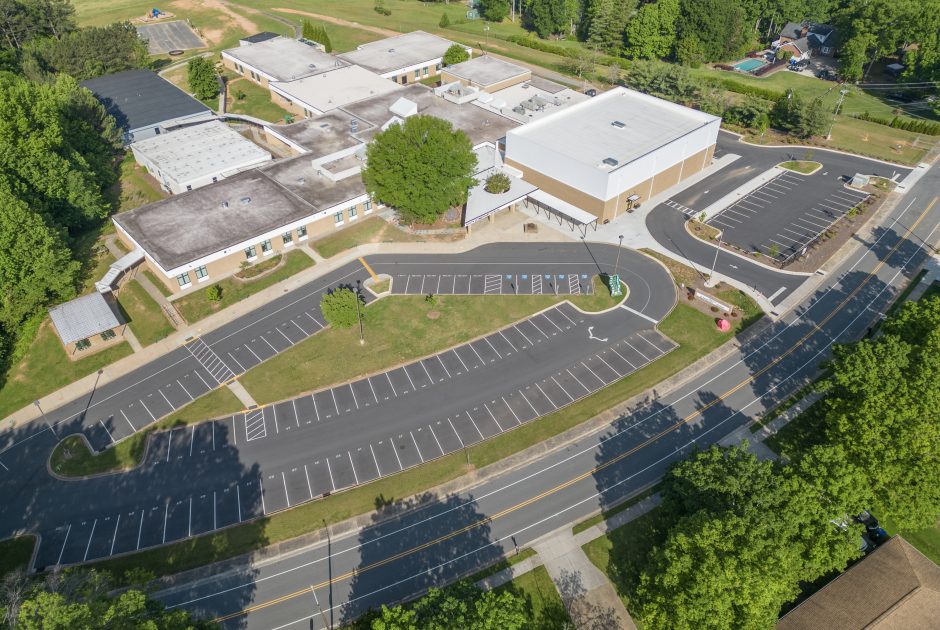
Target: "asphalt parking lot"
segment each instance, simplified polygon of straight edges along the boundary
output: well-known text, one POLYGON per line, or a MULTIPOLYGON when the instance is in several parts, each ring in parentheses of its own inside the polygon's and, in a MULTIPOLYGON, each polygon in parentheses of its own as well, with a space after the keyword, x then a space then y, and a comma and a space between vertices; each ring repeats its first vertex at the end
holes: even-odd
POLYGON ((186 22, 179 20, 169 22, 139 25, 136 28, 140 37, 147 42, 149 54, 163 54, 173 50, 185 50, 203 48, 205 44, 186 22))
POLYGON ((533 294, 576 295, 593 293, 592 275, 585 273, 521 273, 516 272, 501 274, 399 274, 394 277, 391 291, 395 294, 486 295, 490 294, 521 295, 533 294))
POLYGON ((74 564, 164 544, 279 511, 445 456, 551 413, 622 378, 674 349, 675 343, 623 312, 607 315, 605 332, 619 329, 614 320, 632 321, 625 336, 612 342, 593 334, 597 321, 565 303, 480 338, 432 356, 369 377, 224 418, 155 434, 151 439, 140 474, 163 479, 186 476, 187 472, 234 458, 247 458, 263 464, 251 474, 243 474, 211 490, 176 495, 122 512, 88 516, 42 531, 36 567, 74 564), (420 410, 448 410, 424 424, 366 434, 349 430, 376 413, 380 405, 382 417, 411 417, 420 410), (464 399, 445 407, 439 400, 452 400, 484 374, 499 369, 525 375, 517 386, 481 399, 472 386, 464 399), (580 343, 582 338, 598 347, 568 364, 538 373, 524 367, 541 363, 565 344, 580 343), (284 462, 284 444, 305 438, 316 434, 323 448, 306 449, 284 462))
POLYGON ((785 170, 710 219, 707 223, 721 230, 723 241, 749 252, 756 251, 785 263, 798 256, 835 222, 867 198, 869 194, 846 187, 841 176, 832 174, 824 167, 812 175, 804 175, 785 170))

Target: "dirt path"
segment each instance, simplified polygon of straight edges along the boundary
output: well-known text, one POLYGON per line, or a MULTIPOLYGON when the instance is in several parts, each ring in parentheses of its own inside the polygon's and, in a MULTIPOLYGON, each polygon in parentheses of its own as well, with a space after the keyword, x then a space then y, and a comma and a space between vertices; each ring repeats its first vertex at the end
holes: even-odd
POLYGON ((272 8, 273 11, 314 18, 328 23, 360 29, 388 37, 400 35, 402 33, 392 30, 366 25, 360 23, 322 14, 293 9, 283 8, 272 8))
MULTIPOLYGON (((259 28, 255 22, 244 16, 232 10, 224 0, 173 0, 172 4, 182 10, 203 9, 209 9, 217 11, 220 15, 221 23, 219 28, 212 28, 204 27, 200 29, 204 38, 212 45, 218 44, 224 37, 226 32, 234 27, 250 34, 258 32, 259 28)), ((244 6, 245 10, 256 11, 244 6)))

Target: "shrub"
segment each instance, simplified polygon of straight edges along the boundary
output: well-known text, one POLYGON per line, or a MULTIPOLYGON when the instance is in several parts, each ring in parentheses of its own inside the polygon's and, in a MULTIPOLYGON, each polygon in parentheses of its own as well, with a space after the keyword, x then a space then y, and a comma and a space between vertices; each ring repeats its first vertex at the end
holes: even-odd
POLYGON ((871 115, 869 111, 861 114, 854 114, 853 117, 862 120, 890 127, 933 136, 940 136, 940 124, 925 120, 918 120, 903 118, 896 116, 890 119, 871 115))
POLYGON ((460 63, 469 59, 469 54, 465 48, 458 44, 453 44, 448 48, 443 57, 443 62, 446 67, 460 63))
POLYGON ((206 288, 206 296, 209 301, 213 302, 217 302, 221 301, 222 297, 222 288, 218 285, 212 285, 206 288))
POLYGON ((451 23, 449 18, 447 14, 443 13, 438 24, 440 28, 445 28, 449 27, 451 23))
POLYGON ((508 191, 511 186, 511 180, 505 173, 498 172, 489 176, 486 181, 484 188, 487 192, 494 194, 500 194, 508 191))
POLYGON ((76 350, 81 351, 88 349, 91 345, 90 341, 87 338, 76 341, 76 350))
POLYGON ((107 341, 112 339, 116 337, 116 333, 112 330, 106 330, 100 334, 100 336, 103 341, 107 341))
POLYGON ((375 12, 386 16, 390 16, 392 12, 391 9, 386 8, 382 0, 376 0, 374 7, 375 12))
POLYGON ((359 312, 363 304, 361 296, 348 287, 339 287, 324 294, 320 304, 321 311, 326 321, 332 326, 338 328, 348 328, 358 323, 359 312))

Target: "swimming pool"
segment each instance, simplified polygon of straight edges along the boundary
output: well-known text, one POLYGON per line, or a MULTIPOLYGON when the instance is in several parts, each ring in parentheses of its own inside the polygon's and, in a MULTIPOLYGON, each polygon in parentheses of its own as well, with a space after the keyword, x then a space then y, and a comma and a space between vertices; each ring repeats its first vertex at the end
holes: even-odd
POLYGON ((743 72, 751 73, 755 71, 759 68, 767 64, 765 60, 757 58, 753 58, 744 60, 733 65, 736 70, 743 72))

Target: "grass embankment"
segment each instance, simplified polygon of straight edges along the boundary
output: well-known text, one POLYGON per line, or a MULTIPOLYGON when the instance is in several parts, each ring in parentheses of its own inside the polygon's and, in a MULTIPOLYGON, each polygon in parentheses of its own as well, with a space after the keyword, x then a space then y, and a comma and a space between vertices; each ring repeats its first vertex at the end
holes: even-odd
POLYGON ((515 578, 509 583, 497 588, 496 592, 509 591, 522 596, 526 600, 528 617, 532 623, 531 627, 541 630, 565 630, 572 627, 571 622, 560 596, 547 570, 543 565, 515 578))
POLYGON ((576 535, 594 526, 635 505, 659 491, 660 484, 658 483, 638 494, 596 515, 578 523, 572 528, 572 532, 576 535))
POLYGON ((656 385, 714 349, 730 337, 715 330, 712 318, 683 304, 678 304, 673 312, 660 323, 660 330, 681 345, 675 350, 651 364, 587 398, 545 417, 467 449, 467 454, 459 452, 428 462, 421 466, 324 499, 303 504, 292 509, 269 517, 163 547, 99 563, 100 567, 121 576, 127 569, 141 567, 162 575, 200 566, 247 552, 272 543, 293 538, 325 523, 335 523, 375 509, 377 497, 398 498, 410 496, 451 480, 465 473, 467 455, 473 468, 479 468, 493 463, 573 427, 607 409, 656 385))
POLYGON ((175 330, 164 315, 160 306, 136 280, 132 280, 121 288, 118 300, 126 320, 134 334, 143 346, 149 345, 171 334, 175 330))
POLYGON ((132 152, 128 149, 120 165, 119 179, 112 192, 113 197, 117 203, 117 212, 123 212, 166 198, 168 194, 162 191, 156 181, 147 173, 146 169, 137 163, 132 152))
MULTIPOLYGON (((372 373, 446 349, 505 326, 562 301, 566 296, 529 295, 511 296, 436 296, 432 304, 422 296, 389 296, 366 307, 364 329, 365 345, 360 345, 358 327, 325 330, 248 371, 239 379, 260 404, 266 404, 372 373)), ((597 311, 616 304, 603 286, 598 286, 595 295, 571 296, 571 301, 584 310, 597 311)))
POLYGON ((23 358, 9 370, 0 393, 0 418, 5 417, 30 403, 104 367, 132 353, 130 345, 124 342, 74 361, 70 359, 60 341, 48 317, 40 327, 36 336, 30 344, 23 358))
POLYGON ((168 417, 120 442, 99 454, 92 454, 84 440, 77 435, 71 435, 63 439, 52 452, 50 459, 50 465, 57 474, 68 477, 77 477, 121 470, 131 468, 139 464, 143 456, 147 439, 152 432, 241 411, 244 406, 229 389, 219 388, 181 408, 168 417))
POLYGON ((0 579, 13 571, 20 570, 26 571, 36 544, 36 538, 30 535, 27 535, 0 541, 0 579))
POLYGON ((164 297, 169 297, 173 294, 168 287, 161 281, 157 277, 150 269, 144 269, 143 274, 157 289, 164 297))
POLYGON ((336 233, 313 242, 310 246, 319 254, 325 258, 329 258, 357 246, 368 243, 391 242, 412 242, 420 240, 417 236, 408 233, 392 225, 378 216, 367 218, 357 225, 348 227, 336 233))
POLYGON ((221 300, 214 302, 209 300, 205 290, 209 285, 201 287, 194 292, 172 302, 188 322, 192 323, 200 320, 211 314, 227 307, 291 276, 314 265, 314 261, 301 251, 291 251, 285 255, 280 267, 257 279, 241 280, 230 277, 215 283, 222 289, 221 300))
POLYGON ((778 166, 783 169, 805 174, 810 174, 822 167, 821 163, 813 161, 791 160, 780 163, 778 166))

